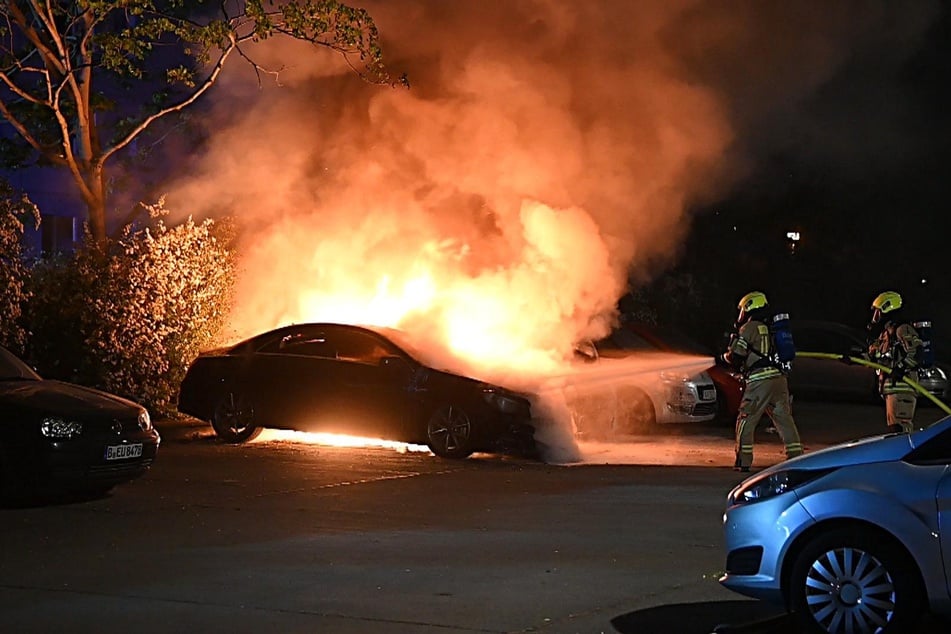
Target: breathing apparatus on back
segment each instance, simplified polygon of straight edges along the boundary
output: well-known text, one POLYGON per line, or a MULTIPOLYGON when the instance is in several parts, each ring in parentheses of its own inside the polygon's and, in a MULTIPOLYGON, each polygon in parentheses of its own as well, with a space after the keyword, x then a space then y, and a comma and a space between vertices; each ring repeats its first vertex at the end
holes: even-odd
POLYGON ((772 313, 765 295, 761 292, 756 291, 743 295, 738 304, 738 315, 731 338, 731 344, 734 339, 739 336, 739 329, 750 320, 757 320, 768 326, 770 337, 769 350, 751 350, 761 358, 761 362, 779 369, 785 374, 791 370, 791 365, 795 355, 795 347, 791 331, 788 313, 772 313))

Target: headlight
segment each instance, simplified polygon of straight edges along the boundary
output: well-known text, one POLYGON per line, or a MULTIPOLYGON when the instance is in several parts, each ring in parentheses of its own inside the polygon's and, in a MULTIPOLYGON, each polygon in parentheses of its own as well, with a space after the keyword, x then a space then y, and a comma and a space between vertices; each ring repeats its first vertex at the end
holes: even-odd
POLYGON ((731 496, 733 504, 740 505, 761 501, 789 492, 808 482, 830 473, 833 469, 809 470, 800 470, 790 469, 752 478, 739 486, 731 496))
POLYGON ((941 380, 945 380, 946 376, 943 370, 935 365, 929 368, 923 368, 919 370, 919 380, 926 379, 941 380))
POLYGON ((47 417, 42 420, 40 430, 43 435, 50 438, 71 438, 78 436, 82 433, 82 424, 77 422, 65 421, 59 418, 47 417))
POLYGON ((152 425, 149 414, 147 410, 144 409, 139 412, 138 418, 138 423, 141 430, 146 432, 152 430, 152 425))
POLYGON ((521 400, 501 393, 497 390, 492 388, 483 388, 483 397, 487 403, 502 413, 511 414, 516 413, 523 408, 523 404, 521 400))

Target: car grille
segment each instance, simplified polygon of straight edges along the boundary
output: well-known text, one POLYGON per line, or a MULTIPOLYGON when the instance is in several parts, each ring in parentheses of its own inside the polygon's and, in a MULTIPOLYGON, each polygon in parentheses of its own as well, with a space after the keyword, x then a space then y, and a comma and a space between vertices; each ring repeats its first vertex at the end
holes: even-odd
POLYGON ((152 459, 144 459, 129 463, 115 464, 96 465, 89 468, 88 474, 90 478, 110 478, 116 476, 125 476, 135 474, 150 467, 152 463, 152 459))
POLYGON ((728 554, 726 564, 726 570, 728 574, 737 575, 754 575, 758 573, 763 553, 763 547, 759 546, 747 547, 734 550, 728 554))
POLYGON ((694 406, 692 410, 692 415, 697 416, 713 415, 717 413, 717 403, 715 402, 713 403, 700 403, 694 406))

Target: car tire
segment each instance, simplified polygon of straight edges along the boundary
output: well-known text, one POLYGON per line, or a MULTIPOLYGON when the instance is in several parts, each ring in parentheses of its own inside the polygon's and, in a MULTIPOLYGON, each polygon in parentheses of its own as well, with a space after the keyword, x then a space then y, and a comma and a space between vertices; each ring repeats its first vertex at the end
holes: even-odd
POLYGON ((218 437, 225 442, 236 444, 250 441, 257 437, 262 431, 261 427, 256 424, 253 405, 247 396, 240 393, 228 392, 219 399, 213 411, 211 422, 213 428, 218 437))
POLYGON ((617 395, 617 408, 612 427, 615 434, 648 434, 656 432, 658 428, 653 404, 648 394, 641 389, 629 389, 620 390, 617 395))
POLYGON ((913 632, 924 606, 917 569, 906 553, 886 538, 851 528, 841 528, 820 536, 806 545, 795 560, 790 580, 790 604, 806 633, 837 634, 845 632, 891 634, 913 632))
POLYGON ((446 404, 437 408, 427 421, 426 434, 427 445, 434 454, 440 457, 452 459, 464 459, 473 453, 473 426, 470 418, 463 408, 455 405, 446 404))

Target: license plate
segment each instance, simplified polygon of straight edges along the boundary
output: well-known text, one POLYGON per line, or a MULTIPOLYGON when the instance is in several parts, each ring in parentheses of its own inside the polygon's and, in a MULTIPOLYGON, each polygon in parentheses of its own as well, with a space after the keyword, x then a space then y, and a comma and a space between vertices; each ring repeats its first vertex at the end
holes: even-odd
POLYGON ((106 446, 105 457, 106 460, 118 460, 141 457, 143 449, 143 443, 128 444, 111 446, 106 446))

